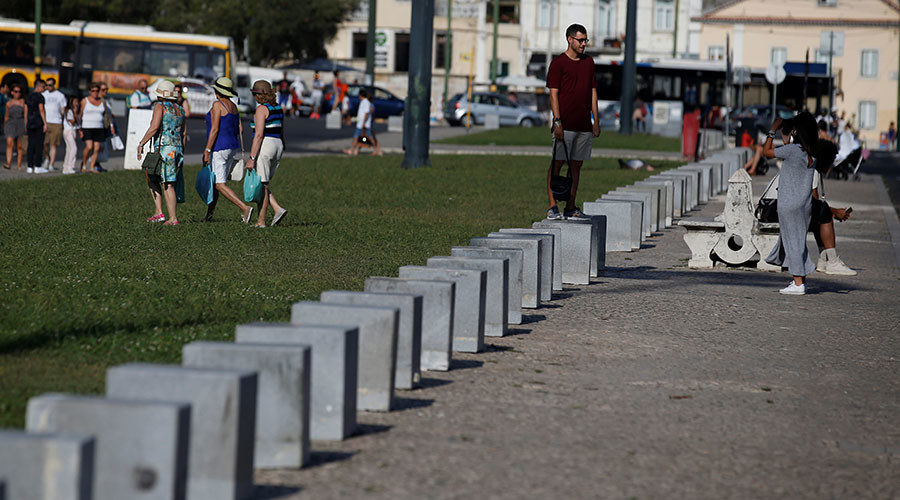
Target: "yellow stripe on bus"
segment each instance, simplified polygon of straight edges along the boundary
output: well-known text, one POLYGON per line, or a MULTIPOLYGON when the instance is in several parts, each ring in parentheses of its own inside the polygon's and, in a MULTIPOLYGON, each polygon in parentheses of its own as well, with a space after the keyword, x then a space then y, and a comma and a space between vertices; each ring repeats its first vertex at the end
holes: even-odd
MULTIPOLYGON (((167 43, 206 46, 211 46, 228 51, 228 44, 224 44, 208 41, 161 38, 156 38, 149 36, 126 35, 122 34, 102 35, 85 33, 83 38, 135 41, 142 41, 152 43, 167 43)), ((54 35, 69 36, 75 38, 79 38, 79 34, 68 31, 49 29, 42 29, 41 33, 54 35)), ((9 27, 0 29, 0 32, 13 32, 29 34, 34 34, 34 29, 18 28, 9 27)))

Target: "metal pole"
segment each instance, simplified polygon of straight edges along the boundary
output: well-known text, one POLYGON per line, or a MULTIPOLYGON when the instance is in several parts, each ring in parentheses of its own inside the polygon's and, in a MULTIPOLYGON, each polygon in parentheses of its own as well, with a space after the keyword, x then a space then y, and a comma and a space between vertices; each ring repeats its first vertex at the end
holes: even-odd
POLYGON ((620 105, 620 134, 629 135, 632 133, 632 117, 634 108, 636 68, 636 30, 637 0, 627 0, 626 28, 625 51, 624 64, 622 74, 622 93, 620 105))
POLYGON ((726 32, 726 74, 725 97, 725 139, 728 140, 730 127, 730 111, 732 98, 733 86, 732 56, 730 48, 730 34, 726 32))
POLYGON ((41 78, 42 51, 41 44, 41 8, 42 0, 35 0, 35 37, 34 52, 35 74, 35 79, 41 78))
MULTIPOLYGON (((895 127, 900 127, 900 78, 898 78, 897 91, 897 121, 895 121, 895 127)), ((896 150, 900 152, 900 137, 897 137, 897 134, 895 134, 896 150)), ((900 29, 898 29, 898 41, 900 41, 900 29)), ((900 61, 898 61, 898 72, 900 72, 900 61)))
POLYGON ((402 167, 406 169, 430 166, 429 153, 429 139, 430 129, 429 120, 431 100, 434 0, 417 0, 412 3, 408 84, 408 96, 404 113, 404 124, 403 128, 405 151, 402 167))
POLYGON ((444 62, 445 69, 444 76, 444 83, 442 105, 442 110, 449 96, 448 97, 449 78, 451 67, 451 62, 452 52, 451 47, 452 33, 451 29, 452 23, 452 10, 453 4, 452 0, 447 0, 447 27, 445 39, 444 62))
POLYGON ((374 85, 374 66, 375 48, 376 26, 376 0, 369 0, 368 8, 368 27, 366 51, 366 83, 370 85, 374 85))
POLYGON ((677 49, 678 27, 678 18, 679 4, 679 0, 675 0, 674 5, 674 23, 673 40, 672 57, 677 59, 677 49))
POLYGON ((492 55, 490 76, 492 85, 496 85, 497 76, 499 72, 498 69, 498 61, 497 57, 498 47, 498 33, 499 11, 499 0, 493 0, 493 38, 492 55))
MULTIPOLYGON (((804 72, 803 95, 803 100, 802 109, 807 109, 808 95, 808 86, 809 64, 809 50, 807 47, 806 54, 804 72)), ((813 110, 814 114, 818 112, 818 110, 813 110)))
POLYGON ((777 117, 776 112, 777 91, 777 87, 778 85, 776 82, 774 85, 773 83, 772 104, 772 115, 771 115, 773 120, 777 117))

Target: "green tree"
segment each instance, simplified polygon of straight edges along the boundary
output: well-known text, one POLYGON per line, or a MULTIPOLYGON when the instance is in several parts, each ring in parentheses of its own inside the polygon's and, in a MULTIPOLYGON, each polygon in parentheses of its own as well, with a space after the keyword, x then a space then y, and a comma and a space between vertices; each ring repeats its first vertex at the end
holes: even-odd
MULTIPOLYGON (((246 36, 250 40, 251 60, 255 63, 268 64, 285 59, 303 60, 326 56, 325 44, 335 36, 338 26, 352 12, 359 7, 360 0, 174 0, 157 0, 153 2, 129 0, 43 0, 43 22, 68 24, 72 19, 85 19, 90 21, 148 24, 165 31, 231 36, 240 48, 246 36)), ((33 21, 35 0, 6 0, 0 3, 0 16, 33 21)))

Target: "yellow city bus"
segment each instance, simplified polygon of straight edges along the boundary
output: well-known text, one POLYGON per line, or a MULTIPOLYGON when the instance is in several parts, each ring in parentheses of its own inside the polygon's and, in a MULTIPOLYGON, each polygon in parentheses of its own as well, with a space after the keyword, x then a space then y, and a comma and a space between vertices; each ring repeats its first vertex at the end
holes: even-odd
MULTIPOLYGON (((161 32, 149 26, 73 21, 69 25, 53 24, 41 24, 42 63, 40 68, 43 79, 52 76, 57 79, 59 88, 68 93, 84 93, 93 80, 107 83, 112 95, 124 96, 133 92, 140 80, 146 78, 151 85, 157 78, 194 77, 210 80, 223 75, 231 77, 235 58, 234 45, 230 37, 161 32)), ((0 18, 0 82, 32 86, 35 73, 34 56, 35 23, 0 18)))

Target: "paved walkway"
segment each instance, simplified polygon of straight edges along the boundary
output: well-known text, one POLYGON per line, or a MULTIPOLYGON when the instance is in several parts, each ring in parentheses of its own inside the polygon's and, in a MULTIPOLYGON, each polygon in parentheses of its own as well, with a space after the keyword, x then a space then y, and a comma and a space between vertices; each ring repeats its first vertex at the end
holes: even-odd
MULTIPOLYGON (((425 388, 401 394, 399 412, 360 414, 362 434, 340 443, 313 442, 315 466, 301 470, 257 471, 260 498, 895 498, 900 497, 900 369, 900 275, 896 250, 900 245, 897 219, 878 177, 866 177, 860 183, 830 182, 827 194, 834 205, 853 204, 853 219, 837 225, 838 249, 845 261, 860 272, 858 277, 811 276, 807 297, 784 297, 776 292, 790 281, 788 275, 741 269, 689 270, 685 266, 690 254, 678 227, 654 235, 639 252, 608 254, 606 271, 589 286, 567 288, 550 304, 532 312, 510 337, 488 340, 488 352, 457 356, 450 373, 426 372, 425 388)), ((712 217, 723 208, 723 196, 691 215, 712 217)), ((766 180, 756 180, 754 192, 760 193, 766 180)))

